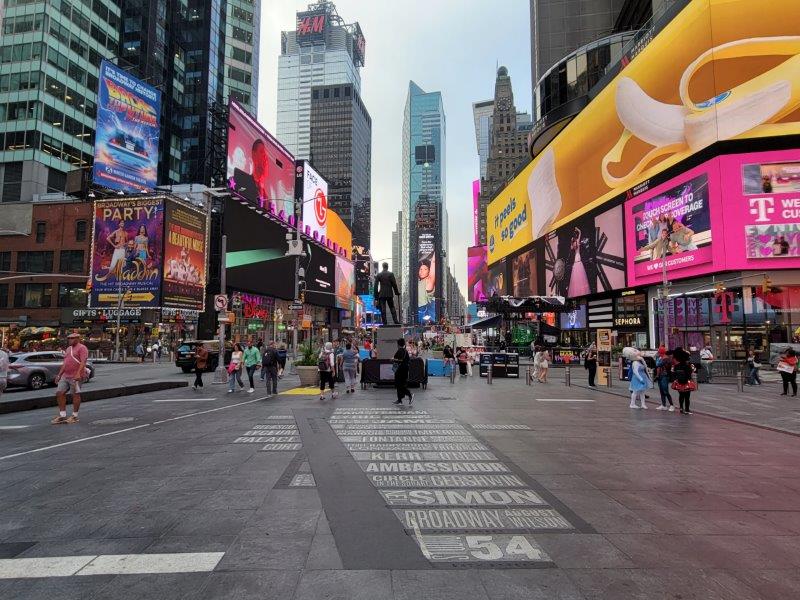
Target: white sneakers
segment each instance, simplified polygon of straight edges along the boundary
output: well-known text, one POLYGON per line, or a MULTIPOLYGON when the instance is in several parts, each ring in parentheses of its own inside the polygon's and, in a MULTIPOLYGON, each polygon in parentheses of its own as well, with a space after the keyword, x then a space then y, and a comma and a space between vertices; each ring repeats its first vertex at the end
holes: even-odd
POLYGON ((667 410, 667 407, 663 406, 664 405, 661 405, 657 406, 656 410, 662 411, 667 410))
POLYGON ((248 390, 248 393, 253 393, 255 391, 254 388, 250 387, 248 390))

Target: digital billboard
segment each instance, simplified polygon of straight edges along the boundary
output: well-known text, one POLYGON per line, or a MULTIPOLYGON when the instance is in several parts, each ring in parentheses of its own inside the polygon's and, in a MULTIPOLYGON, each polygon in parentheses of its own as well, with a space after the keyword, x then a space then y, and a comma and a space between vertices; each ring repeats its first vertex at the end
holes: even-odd
POLYGON ((675 179, 625 203, 629 223, 631 223, 629 247, 635 255, 633 260, 635 276, 640 277, 663 272, 662 260, 666 260, 667 272, 712 262, 712 238, 709 196, 709 175, 705 170, 693 175, 684 175, 677 184, 675 179))
POLYGON ((418 234, 417 295, 418 323, 436 322, 437 317, 436 304, 437 278, 437 257, 435 241, 435 234, 431 232, 422 232, 418 234))
POLYGON ((236 102, 230 102, 229 109, 227 162, 227 176, 229 188, 238 196, 256 205, 266 209, 272 209, 275 214, 284 218, 294 214, 295 171, 295 161, 293 155, 236 102))
POLYGON ((680 279, 720 271, 800 268, 800 197, 794 190, 794 165, 800 164, 800 150, 792 149, 728 155, 716 157, 626 202, 626 233, 628 286, 656 283, 662 279, 660 257, 653 257, 646 241, 655 234, 656 225, 647 210, 671 211, 672 219, 681 222, 677 227, 678 236, 670 236, 667 264, 669 279, 680 279))
MULTIPOLYGON (((226 281, 228 286, 244 291, 289 300, 294 300, 294 285, 296 272, 295 257, 285 256, 287 249, 286 235, 291 229, 270 215, 257 213, 253 206, 230 197, 225 204, 224 232, 227 236, 226 281)), ((300 258, 300 266, 303 270, 306 287, 305 302, 319 306, 336 307, 335 255, 308 240, 303 240, 304 256, 300 258)))
POLYGON ((507 264, 505 259, 490 266, 489 269, 489 280, 487 290, 487 298, 495 295, 502 296, 507 295, 507 264))
POLYGON ((616 206, 596 216, 584 215, 549 233, 544 237, 546 293, 572 298, 619 289, 625 286, 625 265, 623 235, 623 215, 622 206, 616 206))
POLYGON ((797 42, 797 24, 800 20, 800 2, 786 0, 755 2, 749 0, 695 0, 688 4, 650 40, 589 103, 521 172, 486 208, 489 265, 631 188, 647 180, 718 141, 791 135, 800 132, 800 95, 796 76, 800 69, 800 46, 797 42))
POLYGON ((488 267, 486 259, 486 246, 474 246, 468 248, 468 302, 483 302, 487 300, 490 281, 488 267))
POLYGON ((354 263, 341 256, 335 256, 335 263, 336 306, 341 309, 354 311, 353 301, 355 297, 355 268, 354 263))
POLYGON ((207 252, 207 215, 203 212, 188 207, 171 200, 166 200, 165 211, 164 257, 162 300, 162 307, 197 310, 203 311, 205 293, 207 252))
POLYGON ((112 189, 138 192, 154 188, 157 182, 157 170, 159 158, 159 147, 161 92, 131 75, 107 60, 103 60, 100 65, 94 154, 93 177, 95 183, 112 189))
POLYGON ((480 193, 480 179, 475 179, 472 184, 473 208, 473 230, 474 246, 478 246, 480 242, 480 205, 479 201, 480 193))
POLYGON ((580 304, 574 311, 560 314, 560 326, 562 330, 583 329, 587 327, 587 308, 586 304, 580 304))
POLYGON ((337 213, 328 204, 328 182, 305 160, 297 160, 295 168, 295 202, 301 207, 301 231, 306 235, 328 247, 335 253, 347 256, 351 254, 352 248, 352 232, 337 213))
POLYGON ((163 254, 164 198, 130 198, 123 200, 111 200, 95 201, 90 280, 92 288, 89 297, 89 308, 117 307, 120 290, 125 297, 125 307, 156 307, 160 306, 163 254))
POLYGON ((536 252, 532 249, 513 258, 511 262, 512 268, 512 288, 514 297, 523 297, 536 295, 537 285, 536 252))

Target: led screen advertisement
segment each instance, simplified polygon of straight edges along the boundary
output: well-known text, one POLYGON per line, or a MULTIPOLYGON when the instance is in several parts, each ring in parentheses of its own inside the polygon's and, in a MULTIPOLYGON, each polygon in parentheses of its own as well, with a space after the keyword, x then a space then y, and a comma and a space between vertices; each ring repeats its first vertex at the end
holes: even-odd
POLYGON ((159 145, 161 92, 104 59, 101 63, 98 84, 98 108, 95 139, 93 177, 96 184, 117 190, 138 192, 154 188, 157 182, 157 169, 159 158, 159 145))
POLYGON ((170 308, 203 310, 205 293, 207 248, 207 217, 205 213, 198 211, 168 200, 165 207, 164 261, 162 299, 162 306, 170 308))
POLYGON ((335 253, 349 256, 352 250, 352 232, 334 210, 330 208, 328 201, 328 182, 305 160, 297 160, 295 167, 295 202, 301 207, 301 230, 304 234, 328 247, 335 253))
POLYGON ((637 278, 663 272, 662 259, 666 261, 667 272, 712 262, 712 241, 709 173, 702 169, 698 174, 681 177, 682 181, 675 183, 675 179, 626 203, 628 222, 633 224, 628 245, 633 255, 634 274, 637 278))
POLYGON ((800 133, 800 49, 796 25, 800 20, 800 3, 790 0, 755 2, 748 0, 699 0, 690 2, 646 44, 592 100, 487 207, 488 262, 493 263, 568 222, 675 165, 717 141, 782 136, 800 133))
POLYGON ((585 215, 546 235, 544 248, 547 294, 572 298, 619 289, 625 287, 625 265, 623 235, 623 215, 622 206, 616 206, 595 216, 585 215))
POLYGON ((511 260, 512 288, 514 297, 523 297, 536 295, 537 284, 536 253, 533 249, 516 256, 511 260))
POLYGON ((587 308, 586 304, 580 304, 574 311, 560 314, 560 326, 562 330, 581 329, 587 328, 587 308))
POLYGON ((228 187, 238 196, 260 207, 272 210, 275 214, 284 218, 294 214, 295 171, 295 160, 291 153, 236 102, 231 102, 229 108, 227 166, 228 187))
POLYGON ((163 252, 164 198, 131 198, 123 200, 95 201, 94 206, 94 218, 89 303, 90 308, 114 307, 118 305, 120 290, 125 297, 125 307, 159 307, 161 299, 161 291, 163 252))
POLYGON ((488 297, 488 292, 490 283, 488 266, 486 259, 487 250, 485 246, 474 246, 468 248, 468 298, 469 302, 485 302, 488 297))
MULTIPOLYGON (((260 215, 249 205, 234 199, 227 199, 225 207, 224 231, 227 235, 226 272, 227 286, 247 292, 289 300, 294 300, 295 257, 284 256, 287 250, 286 234, 292 230, 268 215, 260 215)), ((306 286, 305 302, 319 306, 336 307, 336 256, 308 240, 303 240, 304 256, 300 258, 300 266, 303 270, 306 286)))
POLYGON ((336 306, 341 309, 348 310, 354 310, 353 301, 355 297, 355 268, 354 263, 341 256, 335 256, 335 263, 336 306))
POLYGON ((417 296, 418 323, 435 323, 437 318, 436 303, 437 281, 437 256, 434 232, 418 232, 417 296))

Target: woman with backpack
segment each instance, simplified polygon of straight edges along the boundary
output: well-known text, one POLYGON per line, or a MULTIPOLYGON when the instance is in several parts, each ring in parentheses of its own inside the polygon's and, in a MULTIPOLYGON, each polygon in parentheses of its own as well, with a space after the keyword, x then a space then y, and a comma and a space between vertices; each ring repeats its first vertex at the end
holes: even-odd
POLYGON ((332 342, 326 342, 318 357, 318 366, 320 378, 320 400, 325 401, 325 385, 328 384, 331 391, 331 399, 335 399, 339 395, 335 392, 336 366, 335 354, 332 342))
POLYGON ((681 414, 691 415, 690 406, 690 398, 691 392, 697 389, 696 383, 691 379, 695 368, 689 361, 691 355, 680 346, 673 351, 673 374, 674 380, 672 384, 672 389, 676 390, 679 394, 679 404, 681 414))
POLYGON ((661 405, 655 410, 667 410, 674 413, 674 406, 669 389, 670 380, 672 376, 672 363, 673 365, 672 353, 667 351, 665 347, 661 346, 658 351, 658 357, 656 361, 656 380, 658 384, 661 398, 661 405))

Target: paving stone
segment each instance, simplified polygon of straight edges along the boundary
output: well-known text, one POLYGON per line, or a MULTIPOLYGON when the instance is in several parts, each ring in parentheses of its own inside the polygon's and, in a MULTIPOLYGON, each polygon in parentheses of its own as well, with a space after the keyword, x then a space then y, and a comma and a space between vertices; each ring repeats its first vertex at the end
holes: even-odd
POLYGON ((218 565, 217 570, 244 570, 285 569, 296 570, 304 568, 307 561, 313 538, 312 536, 275 536, 256 533, 247 533, 239 536, 229 548, 225 555, 218 565))
POLYGON ((105 598, 113 598, 119 600, 138 600, 146 598, 193 599, 197 597, 199 591, 209 577, 209 573, 171 573, 165 574, 121 575, 117 576, 103 588, 100 593, 105 598))
POLYGON ((196 598, 200 600, 263 600, 267 598, 292 598, 301 572, 293 570, 271 570, 247 572, 241 571, 225 573, 221 572, 212 573, 208 576, 204 587, 196 598))
POLYGON ((415 600, 426 597, 433 598, 440 600, 489 599, 488 595, 478 572, 474 571, 470 572, 458 570, 454 571, 418 571, 399 570, 391 572, 391 582, 395 600, 415 600))
POLYGON ((343 569, 342 562, 335 544, 335 539, 333 535, 315 535, 312 542, 305 568, 307 570, 322 570, 343 569))
POLYGON ((307 571, 302 574, 293 600, 394 600, 392 589, 392 577, 388 571, 332 570, 334 571, 307 571))
POLYGON ((236 535, 244 528, 253 515, 255 511, 251 510, 233 510, 213 512, 201 511, 186 511, 176 520, 174 525, 164 534, 171 536, 211 536, 236 535))
POLYGON ((598 534, 535 534, 534 538, 559 568, 619 568, 634 567, 633 563, 627 555, 602 536, 598 534))
POLYGON ((553 569, 539 569, 525 570, 510 569, 506 570, 481 570, 479 575, 488 596, 492 600, 583 600, 584 596, 569 578, 564 571, 553 569))

